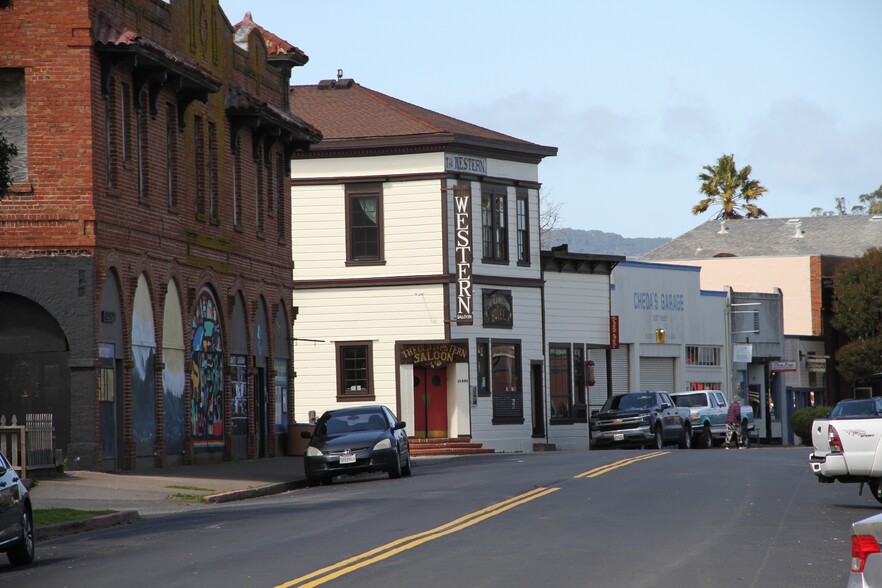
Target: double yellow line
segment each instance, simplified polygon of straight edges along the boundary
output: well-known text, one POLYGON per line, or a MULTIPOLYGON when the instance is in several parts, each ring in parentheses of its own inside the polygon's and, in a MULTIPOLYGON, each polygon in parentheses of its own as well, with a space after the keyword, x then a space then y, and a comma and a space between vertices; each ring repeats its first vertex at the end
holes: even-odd
POLYGON ((621 460, 602 466, 593 469, 575 476, 575 478, 587 478, 596 477, 608 472, 637 462, 667 454, 668 452, 657 451, 647 454, 621 460))
POLYGON ((277 586, 276 588, 306 588, 316 586, 423 544, 461 530, 516 507, 559 490, 559 488, 547 488, 539 487, 520 495, 464 516, 430 530, 399 539, 377 548, 277 586))
MULTIPOLYGON (((436 528, 396 540, 374 549, 281 584, 275 588, 308 588, 317 586, 431 541, 459 531, 556 491, 560 488, 537 487, 530 491, 466 515, 436 528)), ((659 451, 617 461, 579 474, 574 478, 586 478, 595 477, 622 467, 647 459, 664 455, 669 452, 659 451)))

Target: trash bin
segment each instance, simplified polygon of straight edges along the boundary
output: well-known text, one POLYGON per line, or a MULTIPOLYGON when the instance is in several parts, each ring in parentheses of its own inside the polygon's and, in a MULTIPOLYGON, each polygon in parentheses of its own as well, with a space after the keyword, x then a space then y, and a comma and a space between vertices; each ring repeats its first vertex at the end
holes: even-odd
POLYGON ((314 424, 308 423, 289 423, 287 435, 287 455, 292 456, 302 456, 304 453, 309 440, 301 437, 302 431, 312 431, 314 428, 314 424))

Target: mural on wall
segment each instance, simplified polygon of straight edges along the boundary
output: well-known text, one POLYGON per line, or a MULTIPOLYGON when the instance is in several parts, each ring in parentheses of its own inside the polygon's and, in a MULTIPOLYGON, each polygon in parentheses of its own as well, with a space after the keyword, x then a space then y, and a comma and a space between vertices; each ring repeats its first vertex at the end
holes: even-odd
POLYGON ((275 428, 277 433, 286 433, 288 424, 287 409, 288 362, 284 359, 274 359, 274 366, 275 371, 274 386, 275 428))
POLYGON ((248 404, 247 391, 246 368, 247 361, 246 356, 238 355, 231 355, 231 372, 233 392, 232 434, 236 436, 243 436, 247 435, 248 429, 248 404))
POLYGON ((206 285, 201 288, 196 298, 191 324, 192 334, 191 374, 193 395, 191 405, 191 424, 195 449, 204 450, 223 447, 223 365, 222 328, 220 312, 211 289, 206 285))
POLYGON ((152 308, 147 280, 143 274, 139 277, 134 299, 132 322, 132 351, 134 364, 132 371, 133 406, 133 439, 137 457, 153 457, 156 438, 155 356, 156 347, 152 308))
POLYGON ((184 449, 185 419, 184 393, 186 370, 183 325, 180 309, 180 301, 175 283, 170 282, 166 293, 163 322, 163 359, 164 429, 167 455, 181 455, 184 449))

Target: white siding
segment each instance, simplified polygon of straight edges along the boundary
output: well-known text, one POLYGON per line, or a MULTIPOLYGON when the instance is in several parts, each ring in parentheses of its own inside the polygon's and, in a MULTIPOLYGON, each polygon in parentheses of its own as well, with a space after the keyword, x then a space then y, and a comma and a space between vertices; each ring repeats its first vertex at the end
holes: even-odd
POLYGON ((291 178, 296 179, 334 179, 344 177, 359 177, 375 176, 379 178, 405 174, 438 173, 444 171, 444 153, 426 153, 420 154, 338 158, 298 159, 292 161, 291 178))
POLYGON ((609 276, 603 275, 546 272, 545 302, 546 306, 546 341, 551 342, 564 342, 609 345, 609 327, 610 303, 609 276))
MULTIPOLYGON (((397 397, 395 343, 401 340, 444 340, 443 286, 406 286, 376 288, 309 290, 295 290, 293 304, 300 308, 294 327, 294 364, 297 377, 295 381, 296 417, 298 421, 305 420, 310 409, 319 413, 336 406, 336 355, 335 342, 366 340, 373 341, 373 365, 376 402, 385 404, 397 412, 397 397)), ((407 421, 411 416, 397 415, 407 421)))
POLYGON ((292 242, 295 280, 331 279, 344 277, 349 279, 403 275, 437 274, 442 272, 444 259, 442 253, 443 234, 441 185, 438 180, 388 182, 383 184, 382 209, 383 246, 385 264, 346 267, 346 251, 345 184, 322 186, 295 186, 292 191, 292 242))

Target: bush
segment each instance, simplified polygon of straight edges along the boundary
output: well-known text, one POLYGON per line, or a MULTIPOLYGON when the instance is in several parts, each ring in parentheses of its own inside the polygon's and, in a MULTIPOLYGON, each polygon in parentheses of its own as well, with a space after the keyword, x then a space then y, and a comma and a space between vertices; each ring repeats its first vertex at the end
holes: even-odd
POLYGON ((792 431, 802 439, 803 444, 810 445, 812 436, 811 431, 813 421, 817 418, 825 417, 832 411, 831 407, 825 406, 816 406, 814 407, 806 407, 798 410, 791 416, 790 423, 792 431))

